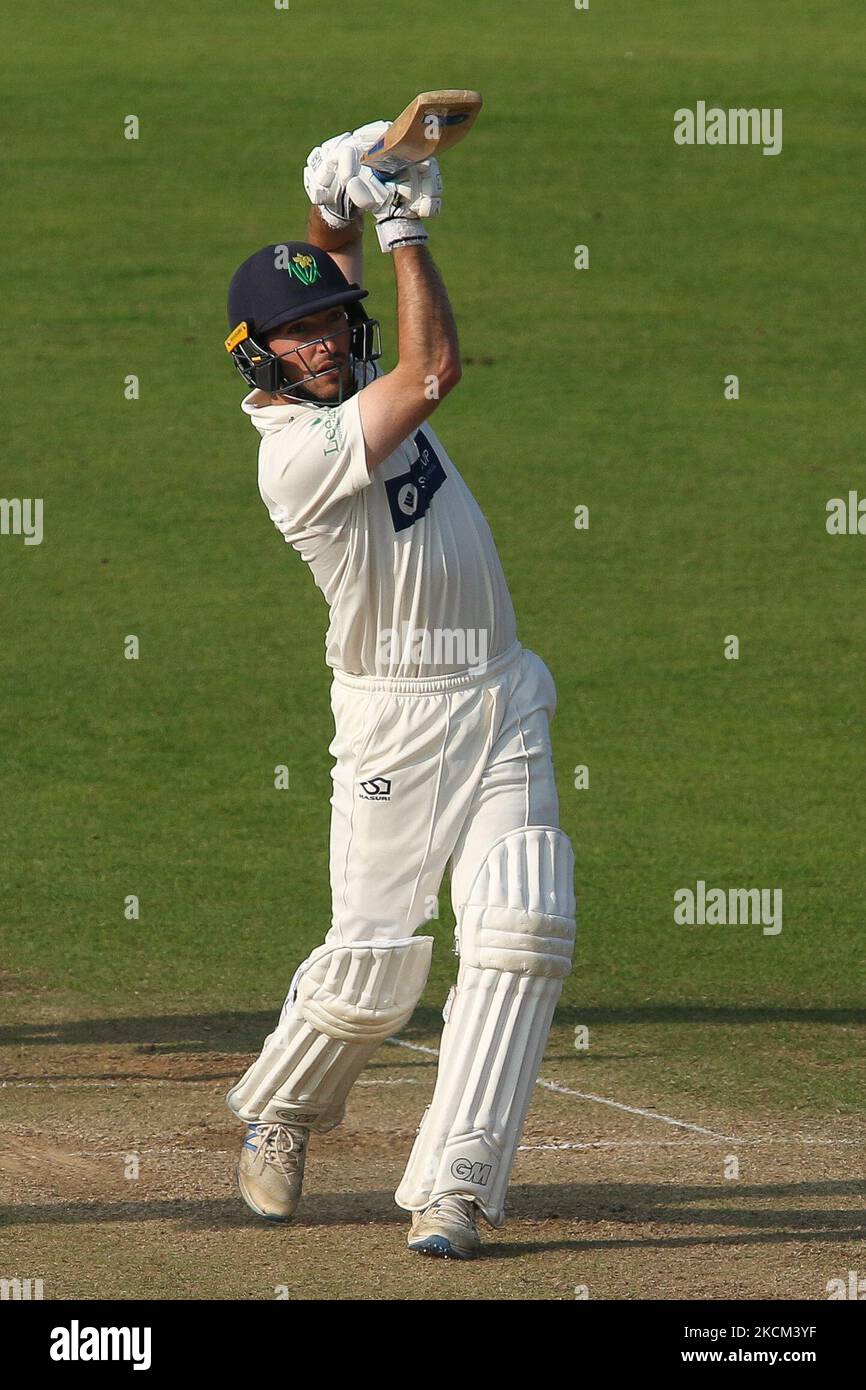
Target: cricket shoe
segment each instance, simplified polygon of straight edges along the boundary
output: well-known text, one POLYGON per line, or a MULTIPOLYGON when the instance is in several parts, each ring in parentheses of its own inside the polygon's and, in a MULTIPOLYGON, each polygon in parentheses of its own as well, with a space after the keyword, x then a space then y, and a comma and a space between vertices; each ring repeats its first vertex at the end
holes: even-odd
POLYGON ((282 1123, 255 1122, 247 1124, 247 1133, 236 1169, 238 1188, 246 1204, 260 1217, 274 1221, 289 1221, 300 1201, 309 1131, 307 1127, 282 1123))
POLYGON ((480 1237, 476 1226, 475 1199, 455 1194, 447 1194, 434 1201, 422 1211, 413 1213, 407 1244, 411 1250, 437 1257, 464 1259, 473 1258, 480 1248, 480 1237))

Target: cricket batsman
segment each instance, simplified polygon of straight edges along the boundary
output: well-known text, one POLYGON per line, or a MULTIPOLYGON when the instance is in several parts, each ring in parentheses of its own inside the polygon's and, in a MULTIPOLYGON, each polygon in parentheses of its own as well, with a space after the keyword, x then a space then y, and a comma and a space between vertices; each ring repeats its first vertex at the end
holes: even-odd
POLYGON ((429 422, 438 404, 462 379, 458 337, 446 289, 429 252, 426 221, 441 213, 442 180, 432 156, 387 183, 360 161, 390 123, 375 122, 317 145, 307 160, 303 183, 312 204, 306 241, 267 245, 243 262, 229 285, 227 348, 251 390, 241 404, 259 435, 258 486, 273 523, 310 568, 330 610, 326 646, 334 724, 330 845, 331 926, 320 945, 298 966, 277 1022, 257 1058, 227 1095, 228 1107, 247 1127, 236 1174, 241 1195, 258 1217, 289 1221, 299 1203, 309 1139, 340 1124, 350 1089, 381 1043, 407 1023, 426 986, 434 939, 421 933, 448 868, 456 923, 457 977, 446 1002, 436 1082, 395 1196, 411 1217, 410 1250, 467 1260, 479 1251, 478 1216, 501 1227, 513 1161, 564 977, 570 972, 575 933, 572 847, 561 827, 548 729, 557 701, 548 666, 518 641, 514 609, 489 526, 466 483, 429 422), (379 326, 363 309, 362 228, 371 217, 380 251, 391 257, 396 283, 399 361, 389 373, 379 370, 379 326))

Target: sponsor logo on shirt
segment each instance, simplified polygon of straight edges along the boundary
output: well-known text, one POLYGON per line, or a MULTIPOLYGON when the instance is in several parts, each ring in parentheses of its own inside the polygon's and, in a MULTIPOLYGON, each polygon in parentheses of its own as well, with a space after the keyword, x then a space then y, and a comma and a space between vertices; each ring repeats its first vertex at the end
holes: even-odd
POLYGON ((429 508, 433 496, 447 478, 439 457, 422 431, 418 430, 413 441, 419 453, 407 472, 385 480, 385 486, 395 531, 400 531, 412 525, 423 517, 429 508))
POLYGON ((326 443, 323 449, 323 456, 327 458, 331 454, 338 452, 342 442, 339 413, 335 410, 326 410, 325 415, 316 418, 312 423, 323 427, 326 443))

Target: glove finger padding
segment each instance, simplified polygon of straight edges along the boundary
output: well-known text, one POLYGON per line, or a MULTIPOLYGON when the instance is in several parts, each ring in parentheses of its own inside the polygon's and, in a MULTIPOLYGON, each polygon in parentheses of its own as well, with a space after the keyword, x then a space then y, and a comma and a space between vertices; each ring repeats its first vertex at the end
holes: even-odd
POLYGON ((353 144, 362 154, 366 152, 382 138, 392 123, 388 121, 380 120, 367 123, 351 132, 350 138, 353 144))
POLYGON ((380 195, 369 181, 356 182, 354 186, 359 201, 354 201, 346 186, 358 176, 361 156, 379 140, 389 128, 390 121, 373 121, 351 132, 345 132, 324 141, 310 152, 306 162, 303 178, 305 190, 312 204, 320 208, 323 219, 333 228, 345 227, 355 211, 373 211, 379 208, 388 196, 387 192, 380 195))
POLYGON ((345 142, 351 140, 351 132, 345 132, 340 135, 331 137, 315 147, 308 156, 306 162, 306 168, 314 177, 318 177, 326 186, 330 182, 339 152, 345 142))
POLYGON ((376 213, 393 199, 394 193, 391 185, 382 183, 368 167, 361 165, 361 150, 353 143, 346 143, 341 150, 338 159, 335 181, 343 190, 346 197, 358 211, 376 213))
POLYGON ((358 164, 354 176, 349 178, 346 184, 346 193, 356 208, 362 211, 370 212, 377 216, 390 207, 399 199, 394 186, 377 179, 372 169, 358 164))
POLYGON ((311 202, 315 205, 321 205, 327 201, 330 189, 330 178, 329 167, 321 147, 317 145, 308 155, 303 174, 304 187, 311 202))
POLYGON ((414 166, 411 166, 394 186, 404 204, 405 210, 423 219, 439 215, 441 211, 443 190, 443 183, 437 159, 432 157, 414 166))
POLYGON ((327 143, 333 147, 327 151, 324 146, 317 147, 309 154, 304 173, 304 186, 311 203, 319 207, 324 221, 334 228, 347 226, 355 210, 346 192, 346 174, 350 175, 356 166, 359 155, 344 137, 338 137, 327 143))
POLYGON ((443 184, 437 160, 430 158, 417 165, 408 167, 396 182, 380 180, 370 168, 360 165, 354 177, 347 181, 346 192, 356 207, 372 213, 377 221, 395 216, 416 216, 420 218, 436 216, 441 212, 443 184))

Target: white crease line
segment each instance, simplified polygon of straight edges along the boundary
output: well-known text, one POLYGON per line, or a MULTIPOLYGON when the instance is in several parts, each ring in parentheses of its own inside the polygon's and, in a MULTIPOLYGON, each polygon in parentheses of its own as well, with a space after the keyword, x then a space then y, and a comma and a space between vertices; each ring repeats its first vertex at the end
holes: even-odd
POLYGON ((421 1083, 413 1078, 396 1078, 394 1079, 381 1079, 359 1080, 354 1084, 358 1086, 376 1087, 381 1086, 410 1085, 417 1085, 421 1083))
POLYGON ((63 1157, 97 1157, 112 1156, 135 1157, 147 1154, 206 1154, 216 1156, 225 1156, 235 1151, 214 1150, 203 1148, 159 1147, 155 1148, 139 1148, 131 1147, 126 1149, 110 1150, 70 1151, 61 1151, 63 1157))
MULTIPOLYGON (((143 1083, 150 1085, 167 1085, 178 1084, 189 1085, 197 1079, 145 1077, 135 1077, 122 1082, 97 1079, 76 1079, 62 1082, 46 1080, 20 1081, 0 1081, 0 1088, 41 1088, 54 1089, 87 1088, 128 1088, 143 1083)), ((415 1078, 375 1079, 359 1080, 355 1085, 370 1087, 420 1084, 415 1078)))
MULTIPOLYGON (((680 1140, 585 1141, 566 1141, 555 1143, 524 1144, 518 1146, 518 1152, 553 1152, 583 1150, 613 1150, 627 1148, 643 1150, 658 1147, 670 1147, 677 1148, 710 1146, 705 1139, 680 1140)), ((216 1157, 233 1155, 234 1150, 215 1150, 204 1148, 186 1148, 174 1146, 166 1146, 151 1148, 130 1148, 111 1150, 57 1151, 61 1157, 98 1157, 161 1154, 179 1155, 204 1154, 216 1157)), ((817 1139, 804 1136, 783 1137, 763 1136, 758 1138, 736 1141, 741 1145, 761 1146, 777 1143, 828 1146, 854 1145, 863 1146, 863 1141, 851 1139, 817 1139)))
POLYGON ((816 1138, 808 1136, 798 1135, 794 1136, 768 1136, 755 1140, 744 1140, 739 1142, 752 1143, 787 1143, 794 1142, 806 1145, 828 1146, 847 1145, 856 1145, 860 1147, 866 1146, 866 1138, 852 1139, 843 1138, 833 1139, 816 1138))
MULTIPOLYGON (((535 1084, 552 1092, 592 1101, 647 1118, 705 1135, 709 1138, 742 1144, 746 1143, 795 1142, 820 1145, 861 1144, 865 1141, 843 1139, 829 1140, 800 1137, 792 1141, 791 1136, 754 1140, 718 1133, 707 1128, 593 1094, 566 1087, 560 1083, 538 1078, 535 1084)), ((188 1080, 182 1079, 141 1077, 125 1082, 79 1080, 66 1082, 38 1081, 0 1081, 0 1088, 41 1087, 60 1089, 80 1087, 95 1087, 116 1088, 122 1085, 129 1087, 144 1082, 150 1085, 175 1084, 189 1084, 188 1080)), ((390 1037, 386 1043, 435 1057, 439 1056, 439 1049, 390 1037)), ((363 1086, 397 1085, 402 1084, 416 1085, 420 1083, 411 1078, 359 1080, 356 1084, 363 1086)), ((543 1147, 556 1148, 595 1148, 607 1145, 607 1140, 584 1144, 572 1143, 543 1147)), ((169 1150, 169 1152, 193 1152, 186 1150, 169 1150)))
MULTIPOLYGON (((536 1085, 554 1092, 596 1102, 647 1118, 706 1135, 711 1138, 735 1142, 739 1142, 735 1136, 720 1134, 702 1126, 680 1121, 662 1114, 631 1106, 606 1098, 572 1089, 540 1077, 536 1081, 536 1085)), ((439 1055, 437 1049, 405 1041, 398 1038, 391 1038, 386 1040, 393 1045, 435 1056, 439 1055)))
POLYGON ((585 1142, 571 1141, 518 1145, 518 1152, 553 1152, 565 1150, 590 1150, 627 1148, 631 1147, 639 1149, 658 1147, 673 1147, 679 1149, 692 1145, 697 1147, 710 1145, 708 1139, 684 1139, 675 1140, 592 1141, 585 1142))
POLYGON ((419 1052, 436 1057, 439 1057, 439 1050, 428 1046, 409 1042, 398 1038, 389 1038, 385 1040, 388 1044, 419 1052))
POLYGON ((121 1081, 114 1081, 98 1079, 77 1079, 65 1081, 38 1080, 32 1081, 0 1081, 0 1088, 41 1088, 62 1090, 80 1088, 129 1088, 143 1083, 152 1086, 181 1084, 187 1086, 197 1081, 201 1084, 214 1084, 211 1078, 206 1079, 192 1078, 168 1078, 137 1076, 121 1081))
MULTIPOLYGON (((569 1141, 520 1145, 519 1151, 545 1151, 633 1148, 671 1147, 675 1148, 709 1146, 710 1141, 706 1139, 683 1139, 676 1140, 589 1141, 585 1142, 569 1141)), ((864 1141, 857 1139, 823 1139, 804 1136, 760 1136, 755 1138, 740 1138, 735 1141, 739 1146, 765 1146, 775 1144, 835 1147, 849 1145, 864 1147, 864 1141)))
POLYGON ((554 1092, 569 1095, 603 1104, 634 1114, 706 1135, 713 1138, 726 1140, 732 1142, 739 1142, 736 1136, 721 1134, 699 1125, 680 1121, 660 1113, 632 1106, 590 1093, 586 1093, 563 1086, 559 1083, 539 1078, 535 1084, 554 1092))
POLYGON ((66 1082, 55 1082, 46 1080, 30 1081, 11 1081, 5 1080, 0 1082, 0 1088, 37 1088, 42 1087, 54 1089, 64 1089, 68 1087, 92 1086, 113 1087, 119 1086, 120 1082, 77 1080, 66 1082))
POLYGON ((75 1090, 76 1087, 89 1086, 103 1087, 107 1090, 115 1090, 122 1086, 126 1087, 137 1086, 144 1081, 150 1086, 189 1086, 189 1081, 180 1076, 136 1076, 126 1081, 90 1081, 86 1080, 64 1081, 0 1081, 0 1087, 32 1087, 34 1091, 42 1087, 48 1091, 62 1091, 75 1090))

